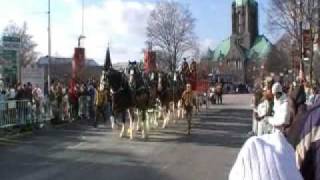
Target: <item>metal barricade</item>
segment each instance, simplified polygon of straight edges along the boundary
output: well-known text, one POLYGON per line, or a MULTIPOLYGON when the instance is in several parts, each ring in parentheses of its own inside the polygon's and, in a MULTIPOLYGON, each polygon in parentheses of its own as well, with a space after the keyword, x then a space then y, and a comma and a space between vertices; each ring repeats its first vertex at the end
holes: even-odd
POLYGON ((42 123, 46 121, 50 120, 50 108, 47 107, 47 103, 43 102, 42 102, 38 104, 32 103, 28 100, 10 100, 6 101, 1 101, 0 104, 0 128, 4 128, 16 126, 22 126, 31 124, 35 124, 42 123))

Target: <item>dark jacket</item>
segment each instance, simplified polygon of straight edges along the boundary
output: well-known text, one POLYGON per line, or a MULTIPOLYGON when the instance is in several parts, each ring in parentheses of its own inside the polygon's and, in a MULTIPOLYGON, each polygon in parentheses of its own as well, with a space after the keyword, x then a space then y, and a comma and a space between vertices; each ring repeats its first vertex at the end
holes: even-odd
POLYGON ((307 109, 307 105, 305 104, 306 100, 306 95, 303 86, 300 86, 290 92, 288 100, 290 117, 290 126, 286 129, 286 133, 287 139, 291 145, 292 145, 295 149, 297 145, 300 137, 300 132, 302 128, 304 122, 304 118, 303 117, 306 113, 307 109))
POLYGON ((296 151, 298 166, 305 180, 320 180, 320 102, 318 102, 310 109, 302 119, 303 124, 300 133, 299 142, 296 147, 296 151))
POLYGON ((18 100, 23 100, 25 96, 25 94, 24 89, 20 88, 22 89, 18 89, 16 95, 15 99, 18 100))

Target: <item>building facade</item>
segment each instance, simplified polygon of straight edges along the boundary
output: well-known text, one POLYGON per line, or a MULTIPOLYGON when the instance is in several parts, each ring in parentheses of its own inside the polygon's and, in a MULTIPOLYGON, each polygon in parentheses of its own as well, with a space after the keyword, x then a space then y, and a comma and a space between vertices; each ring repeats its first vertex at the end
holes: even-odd
POLYGON ((263 65, 268 58, 273 48, 272 43, 263 35, 259 35, 259 20, 258 3, 254 0, 235 0, 232 4, 232 33, 230 37, 221 42, 212 53, 211 59, 214 63, 212 71, 213 74, 218 75, 223 79, 224 76, 232 79, 232 82, 236 84, 253 84, 254 79, 256 79, 260 72, 259 69, 263 69, 263 65))

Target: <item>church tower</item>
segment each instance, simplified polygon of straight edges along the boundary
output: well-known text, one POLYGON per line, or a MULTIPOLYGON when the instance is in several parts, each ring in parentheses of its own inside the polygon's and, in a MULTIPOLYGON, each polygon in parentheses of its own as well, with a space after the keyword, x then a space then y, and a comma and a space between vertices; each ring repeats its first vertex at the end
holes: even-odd
POLYGON ((247 49, 250 49, 253 45, 254 42, 256 38, 259 34, 258 23, 258 3, 254 0, 234 0, 233 4, 232 5, 232 35, 236 40, 238 44, 247 49))

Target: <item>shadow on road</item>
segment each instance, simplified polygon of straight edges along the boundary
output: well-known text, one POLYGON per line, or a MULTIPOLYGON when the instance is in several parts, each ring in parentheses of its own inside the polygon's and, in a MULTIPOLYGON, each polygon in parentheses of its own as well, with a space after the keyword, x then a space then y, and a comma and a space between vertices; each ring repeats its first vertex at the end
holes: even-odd
POLYGON ((0 150, 1 156, 0 167, 1 179, 45 180, 51 180, 64 179, 68 180, 85 179, 104 180, 106 179, 111 180, 128 179, 135 180, 148 179, 152 180, 161 179, 166 179, 170 180, 171 178, 150 165, 143 162, 133 155, 125 152, 113 152, 105 150, 100 150, 96 149, 92 150, 70 150, 52 149, 48 146, 45 153, 39 149, 39 151, 29 151, 28 148, 21 150, 18 149, 7 151, 0 150))
POLYGON ((240 148, 246 139, 246 134, 250 131, 251 125, 251 110, 231 109, 222 109, 198 114, 193 121, 192 130, 192 134, 189 136, 186 135, 186 122, 181 122, 174 127, 180 129, 177 131, 169 131, 164 130, 164 134, 176 135, 176 138, 165 138, 161 137, 157 138, 150 138, 149 141, 156 142, 191 143, 204 146, 220 146, 234 148, 240 148))

